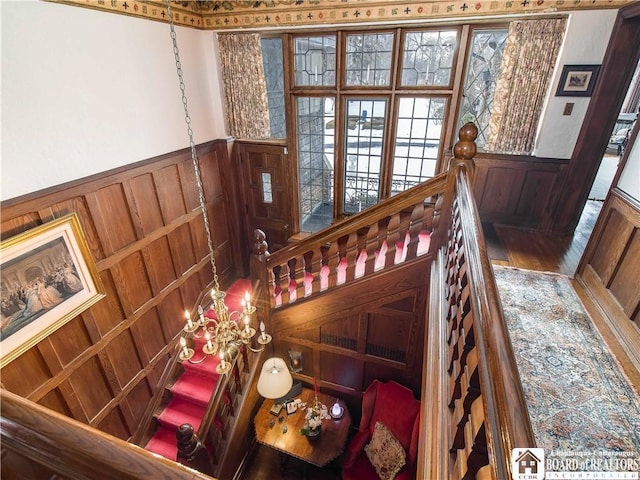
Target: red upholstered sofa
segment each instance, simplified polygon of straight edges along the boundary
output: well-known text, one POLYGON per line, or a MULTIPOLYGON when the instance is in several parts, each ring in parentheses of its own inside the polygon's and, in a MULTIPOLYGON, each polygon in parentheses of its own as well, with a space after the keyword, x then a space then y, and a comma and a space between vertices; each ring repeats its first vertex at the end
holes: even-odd
POLYGON ((365 447, 371 440, 376 422, 380 422, 386 426, 400 443, 404 449, 406 456, 406 463, 398 473, 395 479, 415 479, 416 460, 418 443, 420 402, 414 398, 413 391, 393 381, 385 383, 375 380, 364 393, 362 404, 362 415, 358 431, 347 447, 342 467, 342 480, 376 480, 380 478, 365 451, 365 447))

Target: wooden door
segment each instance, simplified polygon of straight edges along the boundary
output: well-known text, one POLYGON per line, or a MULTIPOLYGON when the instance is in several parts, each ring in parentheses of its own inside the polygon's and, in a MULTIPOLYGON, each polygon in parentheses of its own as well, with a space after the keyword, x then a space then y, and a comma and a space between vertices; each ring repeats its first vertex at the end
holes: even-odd
POLYGON ((287 148, 283 145, 256 143, 241 143, 240 148, 240 160, 242 165, 246 216, 245 221, 246 231, 250 233, 257 227, 265 232, 270 252, 274 252, 286 245, 291 233, 291 226, 294 222, 294 217, 297 213, 297 208, 292 205, 292 190, 295 186, 288 171, 287 160, 287 148))

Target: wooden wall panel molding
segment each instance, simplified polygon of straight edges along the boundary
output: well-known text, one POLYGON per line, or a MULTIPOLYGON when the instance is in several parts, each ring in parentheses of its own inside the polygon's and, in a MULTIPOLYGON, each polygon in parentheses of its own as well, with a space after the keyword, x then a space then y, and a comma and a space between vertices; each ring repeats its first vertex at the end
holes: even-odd
POLYGON ((277 355, 287 358, 289 349, 302 352, 303 371, 295 376, 311 384, 314 377, 325 390, 336 392, 358 411, 362 393, 373 379, 395 379, 412 388, 418 397, 421 390, 422 363, 427 280, 431 258, 421 258, 406 264, 396 266, 380 275, 374 275, 332 291, 327 295, 317 295, 305 301, 299 301, 271 312, 271 329, 275 339, 274 350, 277 355))
POLYGON ((551 210, 556 193, 556 187, 560 184, 569 160, 540 158, 525 156, 494 155, 483 153, 475 157, 476 173, 474 184, 474 194, 482 221, 541 229, 545 229, 550 222, 551 210))
POLYGON ((614 187, 603 207, 577 271, 576 279, 596 305, 604 326, 609 329, 638 371, 640 371, 640 291, 638 287, 638 271, 640 271, 640 203, 614 187))
MULTIPOLYGON (((1 203, 0 235, 4 239, 71 212, 77 213, 106 292, 106 297, 3 368, 1 381, 6 389, 71 417, 124 439, 131 435, 153 394, 182 326, 184 308, 192 308, 200 293, 213 280, 189 149, 185 149, 14 199, 1 203)), ((235 199, 229 195, 236 177, 229 167, 230 139, 206 143, 197 147, 208 215, 213 228, 214 246, 220 284, 225 289, 237 275, 242 255, 233 232, 236 228, 235 199)))

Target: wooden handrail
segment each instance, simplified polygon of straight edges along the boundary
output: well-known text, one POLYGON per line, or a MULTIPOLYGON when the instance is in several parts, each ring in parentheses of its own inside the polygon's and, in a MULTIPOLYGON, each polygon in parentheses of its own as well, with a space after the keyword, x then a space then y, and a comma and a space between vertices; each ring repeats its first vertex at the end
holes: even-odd
POLYGON ((444 191, 448 176, 444 172, 430 180, 382 201, 376 205, 350 217, 348 221, 339 222, 307 237, 303 241, 291 244, 264 258, 266 269, 264 276, 268 286, 264 291, 261 301, 271 308, 277 306, 276 296, 280 293, 282 305, 354 280, 363 276, 372 274, 382 266, 393 266, 397 252, 395 244, 402 244, 404 260, 410 260, 425 251, 418 252, 420 233, 432 234, 435 220, 437 199, 444 191), (362 255, 367 257, 360 266, 361 272, 356 272, 356 260, 362 255), (386 252, 383 258, 376 260, 384 244, 386 252), (339 277, 339 268, 343 269, 343 278, 339 277))
POLYGON ((424 377, 422 395, 420 450, 417 479, 449 479, 474 478, 479 471, 489 469, 492 479, 507 480, 511 478, 511 449, 535 447, 535 442, 518 373, 481 227, 480 219, 471 188, 477 128, 469 123, 460 130, 460 141, 456 144, 449 172, 450 177, 443 197, 440 221, 447 227, 438 230, 447 233, 445 238, 437 237, 439 252, 432 263, 428 325, 425 338, 424 377))
POLYGON ((476 331, 481 358, 480 365, 481 380, 486 412, 485 417, 489 422, 487 435, 493 437, 488 439, 492 446, 493 463, 500 474, 497 478, 512 479, 510 455, 513 448, 527 448, 536 446, 513 351, 503 313, 492 267, 488 256, 477 208, 471 190, 468 172, 461 168, 457 173, 457 186, 456 191, 460 210, 461 226, 473 292, 472 306, 481 328, 476 331))
POLYGON ((267 264, 280 263, 285 259, 296 257, 305 252, 316 248, 365 227, 369 226, 385 216, 390 216, 400 211, 413 207, 416 203, 421 202, 430 197, 435 197, 443 192, 446 183, 447 172, 440 174, 426 182, 421 183, 392 197, 383 200, 379 203, 349 217, 347 221, 338 222, 305 238, 303 242, 290 244, 271 254, 267 260, 267 264))
POLYGON ((165 479, 204 480, 213 478, 206 475, 158 456, 130 443, 94 429, 86 425, 23 398, 4 389, 0 389, 0 399, 2 406, 0 422, 0 433, 3 447, 16 452, 40 464, 69 479, 93 479, 98 478, 119 480, 150 479, 165 479))

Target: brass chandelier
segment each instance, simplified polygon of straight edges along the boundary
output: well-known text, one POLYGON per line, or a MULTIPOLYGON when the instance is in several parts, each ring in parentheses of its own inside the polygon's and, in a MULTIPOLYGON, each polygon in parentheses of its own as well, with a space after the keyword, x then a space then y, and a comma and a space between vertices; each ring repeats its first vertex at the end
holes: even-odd
POLYGON ((260 334, 256 340, 260 348, 251 348, 250 343, 257 330, 251 327, 251 321, 256 312, 256 307, 252 304, 248 291, 241 302, 242 311, 230 311, 225 302, 226 293, 220 289, 215 261, 210 225, 207 213, 201 176, 187 104, 185 89, 170 0, 167 0, 167 9, 176 67, 183 103, 192 160, 199 200, 199 207, 201 211, 206 235, 210 262, 213 274, 213 287, 210 293, 211 303, 204 307, 198 306, 198 319, 193 320, 189 311, 185 311, 186 322, 182 331, 204 341, 202 348, 202 356, 195 360, 195 350, 187 346, 187 341, 183 335, 180 339, 181 349, 179 355, 179 360, 194 363, 201 363, 209 356, 219 356, 219 362, 216 366, 216 372, 220 374, 228 373, 233 365, 233 361, 243 346, 255 352, 263 350, 265 345, 269 343, 272 337, 266 333, 264 322, 260 322, 260 334), (214 318, 205 315, 205 308, 211 308, 214 318))

